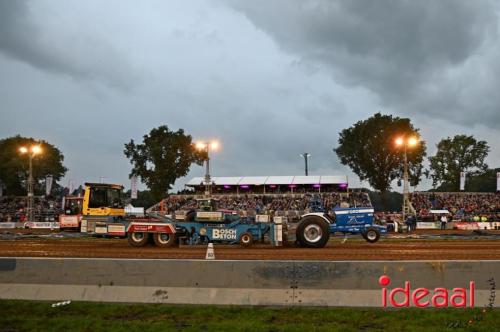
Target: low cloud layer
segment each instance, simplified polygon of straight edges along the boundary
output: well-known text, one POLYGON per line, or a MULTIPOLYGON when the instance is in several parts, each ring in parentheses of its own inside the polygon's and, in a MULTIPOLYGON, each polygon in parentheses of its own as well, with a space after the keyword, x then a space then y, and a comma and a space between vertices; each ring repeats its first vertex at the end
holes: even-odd
POLYGON ((460 124, 470 125, 472 121, 496 128, 500 115, 500 99, 494 91, 500 82, 500 47, 498 31, 498 3, 487 1, 403 1, 397 0, 375 1, 333 1, 329 0, 295 1, 282 0, 272 1, 227 1, 230 5, 242 13, 260 29, 269 34, 281 48, 316 66, 318 70, 327 70, 335 80, 349 86, 361 86, 375 93, 386 106, 407 114, 425 114, 445 119, 450 118, 460 124), (477 118, 477 112, 483 115, 477 118))
MULTIPOLYGON (((488 161, 494 166, 500 165, 498 134, 500 95, 496 91, 500 78, 500 56, 498 38, 498 6, 495 2, 453 1, 224 1, 220 0, 197 2, 151 0, 145 3, 132 1, 66 0, 0 1, 0 138, 17 134, 45 139, 61 148, 70 171, 63 184, 71 179, 78 183, 104 178, 108 181, 127 184, 130 167, 123 154, 123 144, 132 139, 139 140, 152 128, 165 124, 174 130, 182 127, 196 139, 219 138, 222 147, 212 158, 213 174, 218 176, 303 174, 303 161, 299 153, 310 152, 310 174, 347 174, 353 187, 360 185, 359 180, 339 162, 332 150, 342 129, 379 111, 409 117, 420 128, 432 155, 436 143, 443 137, 461 133, 471 134, 490 143, 492 150, 488 161)), ((189 177, 203 174, 203 167, 193 166, 189 177)), ((185 179, 180 179, 176 188, 181 188, 185 179)))
MULTIPOLYGON (((83 31, 72 31, 77 25, 75 21, 73 26, 51 26, 49 21, 37 21, 38 6, 43 4, 22 0, 17 1, 1 0, 0 5, 0 51, 9 57, 26 63, 36 68, 59 74, 67 75, 75 79, 99 83, 122 89, 128 89, 137 78, 125 55, 114 48, 100 35, 91 35, 83 31)), ((61 23, 68 23, 62 15, 55 18, 61 23)), ((58 15, 58 11, 50 11, 46 14, 58 15)), ((87 24, 92 25, 92 21, 88 20, 87 24)), ((48 16, 42 19, 51 20, 48 16)))

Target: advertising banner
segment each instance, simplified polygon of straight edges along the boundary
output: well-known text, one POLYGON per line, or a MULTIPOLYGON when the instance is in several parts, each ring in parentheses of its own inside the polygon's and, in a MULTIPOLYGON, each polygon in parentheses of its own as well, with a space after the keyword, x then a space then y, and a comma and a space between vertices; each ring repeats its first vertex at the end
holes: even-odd
POLYGON ((465 172, 460 172, 460 189, 462 192, 465 188, 465 183, 466 177, 465 172))
POLYGON ((50 175, 49 174, 46 178, 46 196, 49 196, 51 192, 53 181, 53 177, 50 175))
POLYGON ((131 199, 137 199, 138 192, 137 185, 137 178, 136 176, 132 176, 131 181, 131 199))
POLYGON ((74 180, 70 180, 69 183, 69 195, 72 195, 75 189, 75 182, 74 180))
POLYGON ((60 227, 60 226, 59 222, 29 222, 25 225, 31 229, 59 229, 60 227))
POLYGON ((435 222, 417 222, 417 224, 416 228, 419 229, 437 229, 439 228, 437 223, 435 222))
POLYGON ((479 224, 476 222, 458 222, 460 223, 456 223, 455 227, 458 229, 463 230, 475 230, 479 229, 479 224))

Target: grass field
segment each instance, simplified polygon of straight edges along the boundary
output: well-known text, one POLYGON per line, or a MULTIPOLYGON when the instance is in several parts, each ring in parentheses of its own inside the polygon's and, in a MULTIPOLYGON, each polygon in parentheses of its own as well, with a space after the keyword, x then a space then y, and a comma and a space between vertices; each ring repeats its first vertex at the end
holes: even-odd
POLYGON ((0 332, 29 331, 204 331, 387 331, 498 331, 500 327, 500 310, 470 309, 410 309, 396 310, 341 308, 285 308, 263 307, 207 306, 177 306, 161 304, 111 304, 80 302, 74 302, 68 305, 53 308, 49 302, 22 301, 8 301, 0 300, 0 332))

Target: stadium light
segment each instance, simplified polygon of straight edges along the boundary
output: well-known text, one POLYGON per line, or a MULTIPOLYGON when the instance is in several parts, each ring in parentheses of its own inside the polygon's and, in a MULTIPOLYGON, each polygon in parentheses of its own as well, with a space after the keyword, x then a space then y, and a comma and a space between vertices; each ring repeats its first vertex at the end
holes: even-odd
POLYGON ((201 150, 207 149, 206 148, 206 144, 201 142, 197 142, 196 145, 196 149, 201 150))
POLYGON ((41 147, 38 145, 34 145, 36 146, 32 146, 31 150, 33 154, 40 154, 42 151, 41 147))
POLYGON ((208 142, 200 141, 196 143, 195 144, 196 149, 200 151, 205 151, 206 153, 206 163, 205 184, 205 195, 210 195, 211 193, 211 185, 212 185, 210 177, 210 168, 209 164, 210 160, 209 154, 210 150, 217 151, 219 148, 219 142, 216 140, 215 140, 208 142))
POLYGON ((24 155, 28 153, 29 161, 29 172, 27 184, 27 207, 28 221, 34 221, 34 186, 33 171, 32 162, 34 156, 42 153, 42 148, 38 145, 33 145, 29 147, 23 146, 19 147, 19 152, 24 155))
POLYGON ((410 137, 408 140, 408 146, 414 146, 418 144, 418 139, 415 137, 410 137))
POLYGON ((217 150, 219 147, 219 142, 217 141, 212 141, 210 144, 210 148, 213 150, 217 150))

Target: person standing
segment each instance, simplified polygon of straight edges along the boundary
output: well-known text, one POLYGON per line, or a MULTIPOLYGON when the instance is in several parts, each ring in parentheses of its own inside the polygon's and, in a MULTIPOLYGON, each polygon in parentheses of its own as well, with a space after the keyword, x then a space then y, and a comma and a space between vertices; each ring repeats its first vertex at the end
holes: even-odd
POLYGON ((446 215, 442 215, 441 218, 441 230, 445 230, 446 229, 446 225, 448 220, 447 221, 447 217, 446 215))

